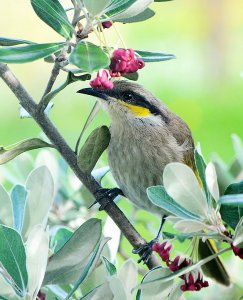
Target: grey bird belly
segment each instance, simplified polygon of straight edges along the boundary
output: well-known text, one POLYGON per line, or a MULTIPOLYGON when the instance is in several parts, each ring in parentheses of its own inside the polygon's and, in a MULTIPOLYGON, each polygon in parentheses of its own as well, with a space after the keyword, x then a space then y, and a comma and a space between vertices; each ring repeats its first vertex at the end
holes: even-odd
POLYGON ((160 208, 152 204, 148 198, 146 191, 147 187, 157 185, 163 184, 162 176, 165 165, 173 161, 179 161, 183 159, 174 154, 173 147, 179 146, 172 141, 168 143, 167 139, 158 141, 155 136, 151 136, 149 133, 133 130, 133 135, 129 134, 125 132, 117 134, 111 128, 111 140, 108 149, 108 158, 110 167, 115 180, 127 198, 139 207, 154 213, 161 214, 165 213, 160 208))

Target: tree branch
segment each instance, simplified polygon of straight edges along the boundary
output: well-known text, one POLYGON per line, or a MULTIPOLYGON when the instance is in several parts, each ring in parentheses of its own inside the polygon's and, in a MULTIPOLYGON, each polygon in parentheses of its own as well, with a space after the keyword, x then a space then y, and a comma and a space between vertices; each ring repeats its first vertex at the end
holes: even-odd
MULTIPOLYGON (((19 81, 11 71, 6 64, 0 63, 0 76, 13 92, 15 94, 21 105, 35 120, 42 129, 46 135, 55 146, 79 179, 89 190, 94 195, 101 187, 99 183, 90 175, 83 172, 79 168, 77 164, 77 157, 73 150, 69 146, 48 117, 42 112, 38 111, 38 106, 19 81)), ((145 244, 146 242, 131 224, 123 213, 114 202, 110 202, 108 197, 105 197, 98 202, 101 204, 109 202, 109 203, 105 206, 105 210, 110 217, 111 217, 134 248, 138 248, 140 246, 145 244)), ((152 254, 147 264, 148 268, 152 269, 160 264, 157 258, 152 254)))

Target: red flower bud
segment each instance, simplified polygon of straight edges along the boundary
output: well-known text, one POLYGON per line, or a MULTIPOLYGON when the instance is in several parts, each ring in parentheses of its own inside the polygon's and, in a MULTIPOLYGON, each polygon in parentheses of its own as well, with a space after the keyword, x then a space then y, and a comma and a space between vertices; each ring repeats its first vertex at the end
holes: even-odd
POLYGON ((179 256, 175 256, 177 257, 171 262, 168 262, 167 265, 172 272, 178 271, 179 270, 190 265, 191 261, 189 258, 179 256))
POLYGON ((101 70, 97 73, 97 77, 90 82, 90 86, 95 89, 103 90, 107 89, 111 89, 113 88, 113 84, 109 79, 109 72, 106 70, 101 70))
POLYGON ((203 277, 200 271, 197 272, 199 273, 191 272, 189 273, 184 276, 185 284, 180 287, 182 291, 198 291, 205 287, 208 287, 209 285, 208 281, 203 281, 203 277))
POLYGON ((231 247, 235 255, 236 256, 241 257, 239 258, 243 259, 243 248, 238 247, 233 245, 232 243, 231 246, 231 247))
POLYGON ((45 300, 46 296, 45 294, 40 291, 39 290, 37 297, 39 298, 37 299, 44 300, 45 300))
POLYGON ((161 244, 157 243, 156 243, 152 246, 152 250, 158 253, 162 260, 166 262, 169 260, 170 254, 172 247, 172 243, 171 245, 170 241, 166 241, 161 244))

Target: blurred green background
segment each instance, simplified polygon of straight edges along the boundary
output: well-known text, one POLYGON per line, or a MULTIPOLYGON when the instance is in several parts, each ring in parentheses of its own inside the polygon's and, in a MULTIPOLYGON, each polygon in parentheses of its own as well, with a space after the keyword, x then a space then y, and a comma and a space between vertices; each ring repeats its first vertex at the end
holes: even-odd
MULTIPOLYGON (((243 78, 239 75, 243 69, 242 42, 243 22, 243 4, 241 0, 203 0, 199 1, 191 0, 180 0, 161 3, 156 3, 151 6, 157 13, 155 17, 145 22, 118 26, 127 46, 136 49, 174 53, 178 59, 165 62, 148 64, 140 73, 139 82, 163 100, 165 104, 187 121, 193 133, 196 142, 200 141, 204 155, 209 159, 212 152, 218 152, 227 162, 231 159, 233 152, 230 137, 231 133, 237 133, 242 139, 243 135, 242 107, 243 78)), ((1 36, 29 39, 38 42, 62 41, 61 37, 39 19, 33 11, 29 1, 21 0, 9 0, 0 2, 1 16, 0 20, 1 36)), ((78 82, 70 86, 55 99, 55 106, 51 113, 51 118, 70 143, 74 145, 81 128, 95 99, 80 96, 75 92, 82 86, 87 86, 88 82, 82 83, 78 82)), ((4 83, 0 80, 0 144, 7 145, 28 137, 38 135, 39 129, 31 119, 19 119, 19 108, 16 100, 4 83)), ((10 66, 37 102, 40 99, 49 76, 52 65, 41 61, 20 65, 10 66)), ((109 120, 107 115, 101 111, 91 128, 104 123, 108 124, 109 120)), ((105 31, 111 44, 117 39, 113 30, 105 31)), ((61 2, 67 7, 71 4, 69 0, 61 2)), ((60 84, 66 76, 65 72, 59 79, 60 84)))
MULTIPOLYGON (((125 25, 121 24, 116 26, 122 35, 127 47, 142 50, 165 52, 175 54, 177 59, 165 62, 146 64, 145 68, 139 72, 140 76, 139 82, 161 99, 171 109, 177 113, 189 124, 196 142, 200 141, 204 156, 209 159, 213 152, 218 153, 226 162, 230 162, 234 154, 230 137, 231 133, 236 133, 243 139, 243 79, 241 75, 243 68, 243 50, 242 43, 243 21, 243 0, 176 0, 163 3, 156 3, 151 6, 157 13, 155 17, 145 22, 125 25)), ((0 5, 0 36, 26 39, 40 43, 62 41, 61 37, 39 19, 33 11, 29 1, 23 0, 1 0, 0 5)), ((69 86, 54 99, 55 105, 51 112, 50 117, 73 148, 89 112, 95 100, 75 93, 80 87, 88 86, 88 82, 83 83, 79 82, 69 86)), ((19 106, 13 94, 0 79, 0 145, 9 145, 26 138, 38 136, 41 132, 32 119, 19 119, 19 106)), ((50 75, 52 65, 40 60, 29 64, 10 66, 20 80, 36 101, 40 99, 50 75)), ((222 293, 234 293, 232 290, 215 285, 210 288, 210 297, 206 288, 198 297, 196 293, 189 299, 202 299, 203 295, 209 299, 222 299, 222 293), (218 297, 213 296, 219 288, 221 292, 218 297)), ((99 125, 104 124, 109 124, 109 117, 101 111, 90 127, 86 134, 99 125)), ((107 38, 111 46, 116 42, 117 37, 112 27, 107 33, 107 38)), ((238 259, 228 261, 228 266, 235 270, 240 268, 238 259)), ((66 73, 62 72, 57 82, 57 86, 65 80, 66 73)), ((151 220, 151 216, 140 212, 142 220, 151 220)), ((152 231, 143 229, 143 235, 149 239, 152 231)), ((233 275, 235 283, 239 281, 238 271, 233 275)), ((61 1, 67 8, 70 4, 70 0, 61 1)), ((130 209, 130 205, 123 201, 123 208, 130 209)), ((154 220, 157 228, 159 220, 154 220)), ((130 254, 130 246, 126 245, 130 254)))

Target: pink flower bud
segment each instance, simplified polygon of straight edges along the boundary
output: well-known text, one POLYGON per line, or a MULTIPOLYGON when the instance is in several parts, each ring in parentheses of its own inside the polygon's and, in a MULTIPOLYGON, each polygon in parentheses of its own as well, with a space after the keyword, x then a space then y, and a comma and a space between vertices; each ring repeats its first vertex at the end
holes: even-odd
POLYGON ((103 90, 107 89, 111 89, 113 88, 113 84, 112 81, 109 80, 109 72, 106 70, 101 70, 97 73, 97 77, 90 82, 90 86, 95 89, 103 90))
POLYGON ((45 300, 46 296, 46 294, 45 294, 40 291, 39 290, 37 297, 39 298, 37 299, 44 300, 45 300))
POLYGON ((107 29, 111 27, 112 26, 112 22, 110 21, 106 21, 102 22, 102 27, 106 29, 107 27, 107 29))

